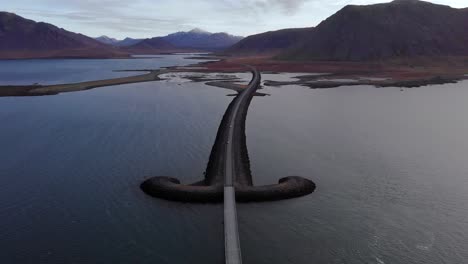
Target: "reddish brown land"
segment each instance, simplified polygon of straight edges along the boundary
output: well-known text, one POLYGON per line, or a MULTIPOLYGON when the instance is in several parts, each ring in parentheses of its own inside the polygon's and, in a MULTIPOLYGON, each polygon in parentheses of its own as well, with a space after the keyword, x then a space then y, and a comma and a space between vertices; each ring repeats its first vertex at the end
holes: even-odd
POLYGON ((330 73, 334 74, 334 78, 341 77, 354 77, 358 76, 379 77, 391 78, 397 80, 415 80, 425 78, 438 76, 455 77, 460 77, 468 73, 468 57, 434 58, 422 58, 403 60, 391 60, 375 62, 341 62, 321 61, 299 62, 274 60, 267 57, 235 57, 213 62, 204 63, 203 65, 207 69, 199 70, 208 72, 217 71, 224 71, 228 72, 245 71, 245 65, 251 65, 263 72, 286 72, 309 73, 330 73))
MULTIPOLYGON (((202 63, 196 66, 202 65, 203 68, 190 70, 196 72, 242 72, 246 70, 245 65, 250 65, 255 67, 260 71, 264 73, 320 73, 327 74, 322 76, 314 75, 306 75, 297 77, 300 81, 283 82, 267 81, 264 85, 271 86, 279 86, 291 84, 307 86, 311 88, 330 88, 342 86, 363 85, 371 85, 379 87, 417 87, 435 84, 453 83, 463 80, 468 79, 468 57, 423 57, 407 59, 398 59, 381 61, 363 62, 321 61, 286 61, 271 59, 271 57, 259 56, 252 56, 248 57, 223 57, 220 61, 202 63)), ((177 71, 177 66, 171 70, 177 71)))
MULTIPOLYGON (((0 96, 27 96, 50 95, 65 92, 79 91, 107 86, 160 80, 159 75, 163 73, 174 72, 229 72, 233 73, 248 71, 246 65, 250 65, 265 73, 269 72, 314 73, 326 73, 327 75, 318 76, 314 75, 297 77, 300 81, 286 82, 279 82, 267 81, 264 85, 277 86, 292 84, 302 85, 314 88, 328 88, 355 85, 372 85, 380 87, 416 87, 434 84, 454 83, 461 80, 468 79, 468 57, 421 58, 408 60, 398 60, 375 62, 329 62, 323 61, 297 62, 273 60, 267 57, 237 57, 235 58, 223 58, 219 61, 207 62, 186 67, 173 67, 166 70, 141 70, 150 72, 142 75, 113 79, 70 84, 43 86, 34 85, 30 86, 0 86, 0 96), (358 77, 379 78, 375 80, 362 79, 358 77), (353 78, 352 82, 342 81, 353 78)), ((220 80, 212 81, 206 80, 207 84, 237 91, 246 87, 233 83, 228 80, 224 81, 220 80)), ((192 78, 195 82, 198 78, 192 78)))

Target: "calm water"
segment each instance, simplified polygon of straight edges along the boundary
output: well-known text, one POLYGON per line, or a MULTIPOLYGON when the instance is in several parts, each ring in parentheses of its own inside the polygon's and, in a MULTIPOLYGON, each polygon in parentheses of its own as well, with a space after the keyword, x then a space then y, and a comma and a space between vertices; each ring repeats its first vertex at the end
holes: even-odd
POLYGON ((248 117, 247 136, 254 178, 258 184, 271 183, 286 175, 300 175, 309 177, 317 183, 318 188, 313 195, 298 199, 266 204, 240 205, 239 210, 242 248, 247 263, 392 263, 465 263, 468 258, 468 150, 468 106, 468 82, 456 84, 441 85, 401 91, 397 88, 348 87, 320 90, 296 87, 270 88, 263 90, 273 96, 254 99, 248 117))
MULTIPOLYGON (((254 178, 257 184, 269 184, 286 175, 301 175, 314 180, 319 187, 314 194, 300 199, 269 203, 238 205, 244 263, 378 263, 464 263, 468 256, 468 169, 467 114, 468 82, 401 91, 396 88, 346 87, 322 90, 315 90, 299 87, 265 88, 270 97, 256 97, 252 103, 247 122, 248 145, 254 178)), ((220 120, 231 98, 225 96, 229 91, 194 83, 155 82, 102 88, 88 91, 36 98, 0 98, 0 249, 0 260, 8 263, 223 263, 222 205, 190 205, 167 202, 147 197, 137 188, 145 176, 161 175, 175 176, 193 182, 202 176, 220 120)), ((193 62, 167 56, 164 60, 180 65, 193 62)), ((155 59, 150 67, 169 66, 155 59)), ((81 78, 92 78, 96 75, 85 75, 81 78)))
POLYGON ((147 196, 138 187, 146 176, 165 175, 174 176, 190 181, 201 180, 219 123, 231 98, 225 96, 227 91, 198 84, 180 86, 175 83, 155 82, 111 87, 47 97, 13 98, 0 98, 0 235, 0 263, 221 263, 224 257, 222 216, 222 205, 187 205, 157 200, 147 196))
POLYGON ((171 66, 192 64, 198 62, 195 60, 183 60, 190 55, 162 55, 155 59, 140 56, 133 59, 111 59, 107 60, 91 59, 83 59, 79 60, 73 59, 30 60, 0 60, 0 85, 30 85, 35 83, 46 84, 57 84, 77 82, 97 80, 129 76, 142 74, 138 72, 114 72, 119 70, 152 69, 171 66))

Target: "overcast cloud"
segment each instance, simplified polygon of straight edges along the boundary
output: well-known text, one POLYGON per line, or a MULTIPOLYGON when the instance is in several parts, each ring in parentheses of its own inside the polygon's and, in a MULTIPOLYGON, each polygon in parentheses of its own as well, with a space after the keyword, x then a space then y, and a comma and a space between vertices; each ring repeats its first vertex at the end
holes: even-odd
MULTIPOLYGON (((106 35, 120 39, 125 37, 142 38, 165 35, 173 32, 189 30, 196 27, 215 32, 228 32, 232 34, 245 36, 266 31, 294 27, 307 27, 314 26, 343 7, 348 4, 369 4, 387 2, 389 0, 189 0, 64 0, 18 0, 12 1, 0 0, 4 11, 13 12, 30 19, 51 23, 68 30, 94 36, 106 35)), ((468 7, 468 0, 432 0, 431 2, 448 5, 455 7, 468 7)))

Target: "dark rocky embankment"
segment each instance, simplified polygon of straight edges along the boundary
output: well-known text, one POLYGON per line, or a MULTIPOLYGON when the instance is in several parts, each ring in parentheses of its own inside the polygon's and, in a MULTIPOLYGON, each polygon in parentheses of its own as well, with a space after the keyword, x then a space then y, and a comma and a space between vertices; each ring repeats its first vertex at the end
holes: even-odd
MULTIPOLYGON (((287 177, 279 180, 279 184, 263 186, 254 186, 250 169, 250 164, 246 142, 245 124, 248 108, 252 99, 260 85, 260 77, 254 83, 255 77, 254 77, 247 89, 239 93, 229 105, 224 115, 218 130, 215 142, 212 148, 204 180, 196 183, 187 185, 181 184, 177 179, 163 176, 150 178, 141 184, 141 189, 146 193, 151 196, 168 200, 192 203, 215 203, 223 201, 223 189, 225 178, 225 164, 227 157, 226 143, 229 139, 229 129, 232 124, 231 118, 238 100, 241 100, 241 93, 246 93, 247 100, 240 102, 239 112, 235 116, 235 122, 233 138, 233 150, 234 163, 236 174, 234 177, 234 184, 236 192, 236 200, 240 202, 253 202, 270 201, 293 198, 303 196, 312 193, 315 189, 315 185, 312 181, 297 176, 287 177)), ((254 76, 259 73, 254 72, 254 76)))

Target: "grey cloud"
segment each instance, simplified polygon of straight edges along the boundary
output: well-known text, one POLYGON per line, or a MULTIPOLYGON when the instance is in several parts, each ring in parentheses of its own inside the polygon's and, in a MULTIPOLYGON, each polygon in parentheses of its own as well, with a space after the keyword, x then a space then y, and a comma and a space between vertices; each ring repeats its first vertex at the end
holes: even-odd
POLYGON ((72 11, 59 11, 52 9, 18 9, 23 15, 34 15, 34 17, 40 17, 47 21, 47 18, 58 19, 71 22, 75 27, 79 25, 86 29, 99 27, 104 32, 110 32, 106 34, 112 35, 112 32, 119 32, 131 34, 137 38, 140 34, 149 37, 157 35, 164 35, 160 32, 172 32, 176 28, 185 27, 192 22, 192 18, 176 16, 165 18, 159 18, 149 12, 142 13, 133 6, 140 1, 136 0, 130 1, 125 0, 84 0, 71 0, 64 3, 57 0, 47 0, 48 4, 66 10, 74 10, 72 11), (131 1, 134 5, 128 4, 131 1))
POLYGON ((256 4, 261 7, 267 9, 271 7, 279 7, 282 12, 286 14, 293 14, 308 0, 268 0, 266 1, 256 1, 256 4))
POLYGON ((204 0, 213 5, 219 10, 225 12, 236 13, 242 15, 250 14, 251 15, 259 15, 263 13, 276 12, 280 12, 287 15, 291 15, 296 13, 304 3, 314 0, 221 0, 223 1, 215 0, 204 0))

